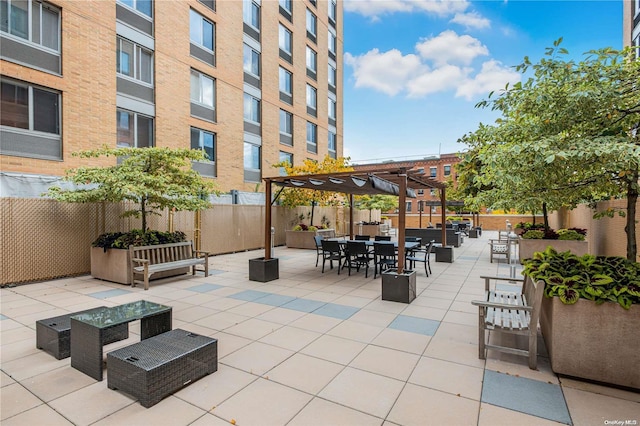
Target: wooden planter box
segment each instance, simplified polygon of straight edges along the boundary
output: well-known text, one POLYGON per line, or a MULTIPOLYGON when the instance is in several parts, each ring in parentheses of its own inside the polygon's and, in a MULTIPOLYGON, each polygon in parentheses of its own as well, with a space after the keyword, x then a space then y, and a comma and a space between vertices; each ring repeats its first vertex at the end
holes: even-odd
POLYGON ((533 257, 533 252, 543 252, 548 246, 552 246, 558 252, 570 251, 579 256, 588 254, 588 241, 560 240, 538 239, 525 239, 519 238, 519 259, 521 263, 525 259, 529 259, 533 257))
MULTIPOLYGON (((93 278, 124 284, 131 284, 130 276, 131 270, 131 264, 129 258, 129 251, 126 249, 109 249, 105 252, 103 248, 95 247, 91 247, 91 274, 93 278)), ((153 275, 153 280, 172 276, 181 275, 189 273, 189 267, 183 268, 171 271, 159 272, 153 275)))
POLYGON ((550 358, 552 369, 555 373, 627 387, 640 389, 640 369, 638 365, 640 358, 640 340, 638 336, 640 328, 640 306, 633 304, 628 311, 612 301, 597 306, 592 300, 580 299, 573 305, 564 305, 558 297, 551 298, 543 297, 540 323, 542 332, 550 358))
POLYGON ((316 248, 315 244, 314 237, 317 233, 310 231, 298 231, 286 230, 286 246, 290 248, 312 249, 316 248))

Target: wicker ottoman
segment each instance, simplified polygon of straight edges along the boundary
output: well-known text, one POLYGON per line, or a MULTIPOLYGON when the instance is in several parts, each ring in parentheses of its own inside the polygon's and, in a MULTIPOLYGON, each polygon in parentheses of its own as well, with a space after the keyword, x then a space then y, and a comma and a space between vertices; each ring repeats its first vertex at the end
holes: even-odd
MULTIPOLYGON (((78 314, 87 313, 106 308, 102 307, 71 313, 64 315, 36 321, 36 345, 38 349, 41 349, 49 353, 59 360, 70 356, 70 317, 78 314)), ((106 335, 103 344, 107 344, 126 339, 129 337, 129 333, 128 324, 121 324, 110 329, 106 335)))
POLYGON ((217 339, 199 335, 180 329, 177 329, 151 337, 140 342, 108 353, 107 358, 107 384, 110 389, 118 389, 139 399, 141 405, 147 408, 153 406, 165 397, 194 381, 217 370, 217 339))

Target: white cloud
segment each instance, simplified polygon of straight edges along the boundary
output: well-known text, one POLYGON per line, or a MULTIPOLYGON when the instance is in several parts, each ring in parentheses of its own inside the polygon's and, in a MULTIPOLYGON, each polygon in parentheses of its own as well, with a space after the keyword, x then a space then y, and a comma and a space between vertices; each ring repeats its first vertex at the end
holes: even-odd
POLYGON ((477 56, 484 56, 489 54, 488 49, 479 40, 467 35, 460 36, 451 30, 445 30, 436 37, 429 39, 425 39, 416 45, 416 49, 422 58, 433 61, 435 64, 440 66, 445 64, 456 63, 467 65, 471 63, 477 56))
POLYGON ((476 57, 489 55, 488 49, 478 40, 467 35, 460 36, 452 31, 446 31, 430 39, 423 39, 414 46, 419 54, 404 54, 396 49, 383 52, 373 49, 362 55, 355 56, 349 53, 345 53, 345 64, 353 68, 353 76, 356 88, 370 88, 391 96, 403 93, 408 97, 417 98, 440 92, 455 91, 455 96, 471 100, 479 95, 486 96, 490 91, 502 89, 508 81, 511 85, 520 80, 520 74, 493 59, 485 61, 479 70, 471 64, 476 57))
POLYGON ((400 51, 395 49, 382 53, 377 49, 373 49, 365 54, 358 56, 354 56, 348 53, 345 54, 345 63, 353 67, 353 74, 356 80, 355 87, 367 87, 372 88, 392 96, 403 90, 406 81, 418 73, 424 66, 416 55, 412 54, 407 55, 403 55, 400 51))
POLYGON ((464 26, 468 29, 481 29, 490 28, 491 24, 488 18, 483 17, 475 11, 465 13, 456 13, 454 17, 450 22, 459 24, 464 26))
POLYGON ((456 89, 456 97, 463 97, 469 100, 480 94, 485 95, 492 91, 503 89, 507 83, 513 84, 520 81, 520 74, 513 69, 502 65, 499 61, 492 60, 483 63, 481 70, 475 77, 468 79, 456 89))
POLYGON ((402 12, 424 12, 441 16, 447 16, 462 12, 468 8, 469 4, 468 0, 344 0, 344 7, 345 11, 355 12, 367 17, 376 18, 381 15, 402 12))

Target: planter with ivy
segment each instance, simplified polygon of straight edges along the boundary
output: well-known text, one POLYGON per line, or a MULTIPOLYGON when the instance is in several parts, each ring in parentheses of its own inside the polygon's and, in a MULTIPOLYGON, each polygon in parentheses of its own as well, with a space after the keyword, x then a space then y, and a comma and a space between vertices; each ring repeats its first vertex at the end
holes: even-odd
POLYGON ((548 246, 552 247, 559 252, 569 251, 580 256, 588 253, 588 243, 585 239, 587 230, 579 228, 560 229, 557 232, 551 229, 546 231, 542 228, 536 229, 535 228, 524 231, 519 240, 519 259, 521 263, 526 259, 531 259, 535 252, 543 252, 548 246))
POLYGON ((309 226, 301 223, 297 225, 291 230, 287 230, 285 243, 287 247, 291 248, 312 249, 316 249, 314 238, 314 236, 322 234, 325 237, 335 236, 335 232, 331 233, 332 230, 321 226, 318 227, 314 226, 309 226))
POLYGON ((548 247, 544 252, 537 252, 532 259, 525 261, 523 273, 535 280, 544 280, 546 284, 540 319, 540 325, 550 359, 552 370, 556 373, 640 390, 640 340, 638 336, 640 328, 640 263, 628 261, 624 258, 586 255, 580 256, 567 252, 558 252, 548 247))
MULTIPOLYGON (((186 235, 180 231, 174 232, 148 231, 144 233, 140 230, 135 230, 125 233, 118 232, 101 234, 92 244, 91 251, 91 273, 92 277, 103 280, 124 284, 131 284, 131 265, 128 249, 129 245, 139 246, 172 243, 186 241, 186 235)), ((189 273, 189 267, 157 273, 153 274, 153 280, 189 273)))

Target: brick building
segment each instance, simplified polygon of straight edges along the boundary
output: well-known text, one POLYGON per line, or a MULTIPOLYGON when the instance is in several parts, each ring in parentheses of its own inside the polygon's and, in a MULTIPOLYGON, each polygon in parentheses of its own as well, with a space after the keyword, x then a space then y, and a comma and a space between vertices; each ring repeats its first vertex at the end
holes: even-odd
POLYGON ((633 46, 640 47, 640 0, 623 0, 623 46, 633 46))
MULTIPOLYGON (((1 5, 0 52, 1 79, 0 172, 32 177, 60 176, 83 161, 70 155, 75 151, 108 146, 190 147, 204 150, 211 161, 192 165, 203 175, 216 179, 221 190, 253 191, 263 176, 273 176, 279 172, 270 165, 286 159, 298 164, 307 158, 322 160, 325 155, 341 156, 343 147, 342 99, 343 59, 342 0, 217 1, 213 0, 122 0, 85 2, 69 0, 35 1, 3 0, 1 5)), ((93 160, 93 164, 113 164, 113 159, 93 160)))

